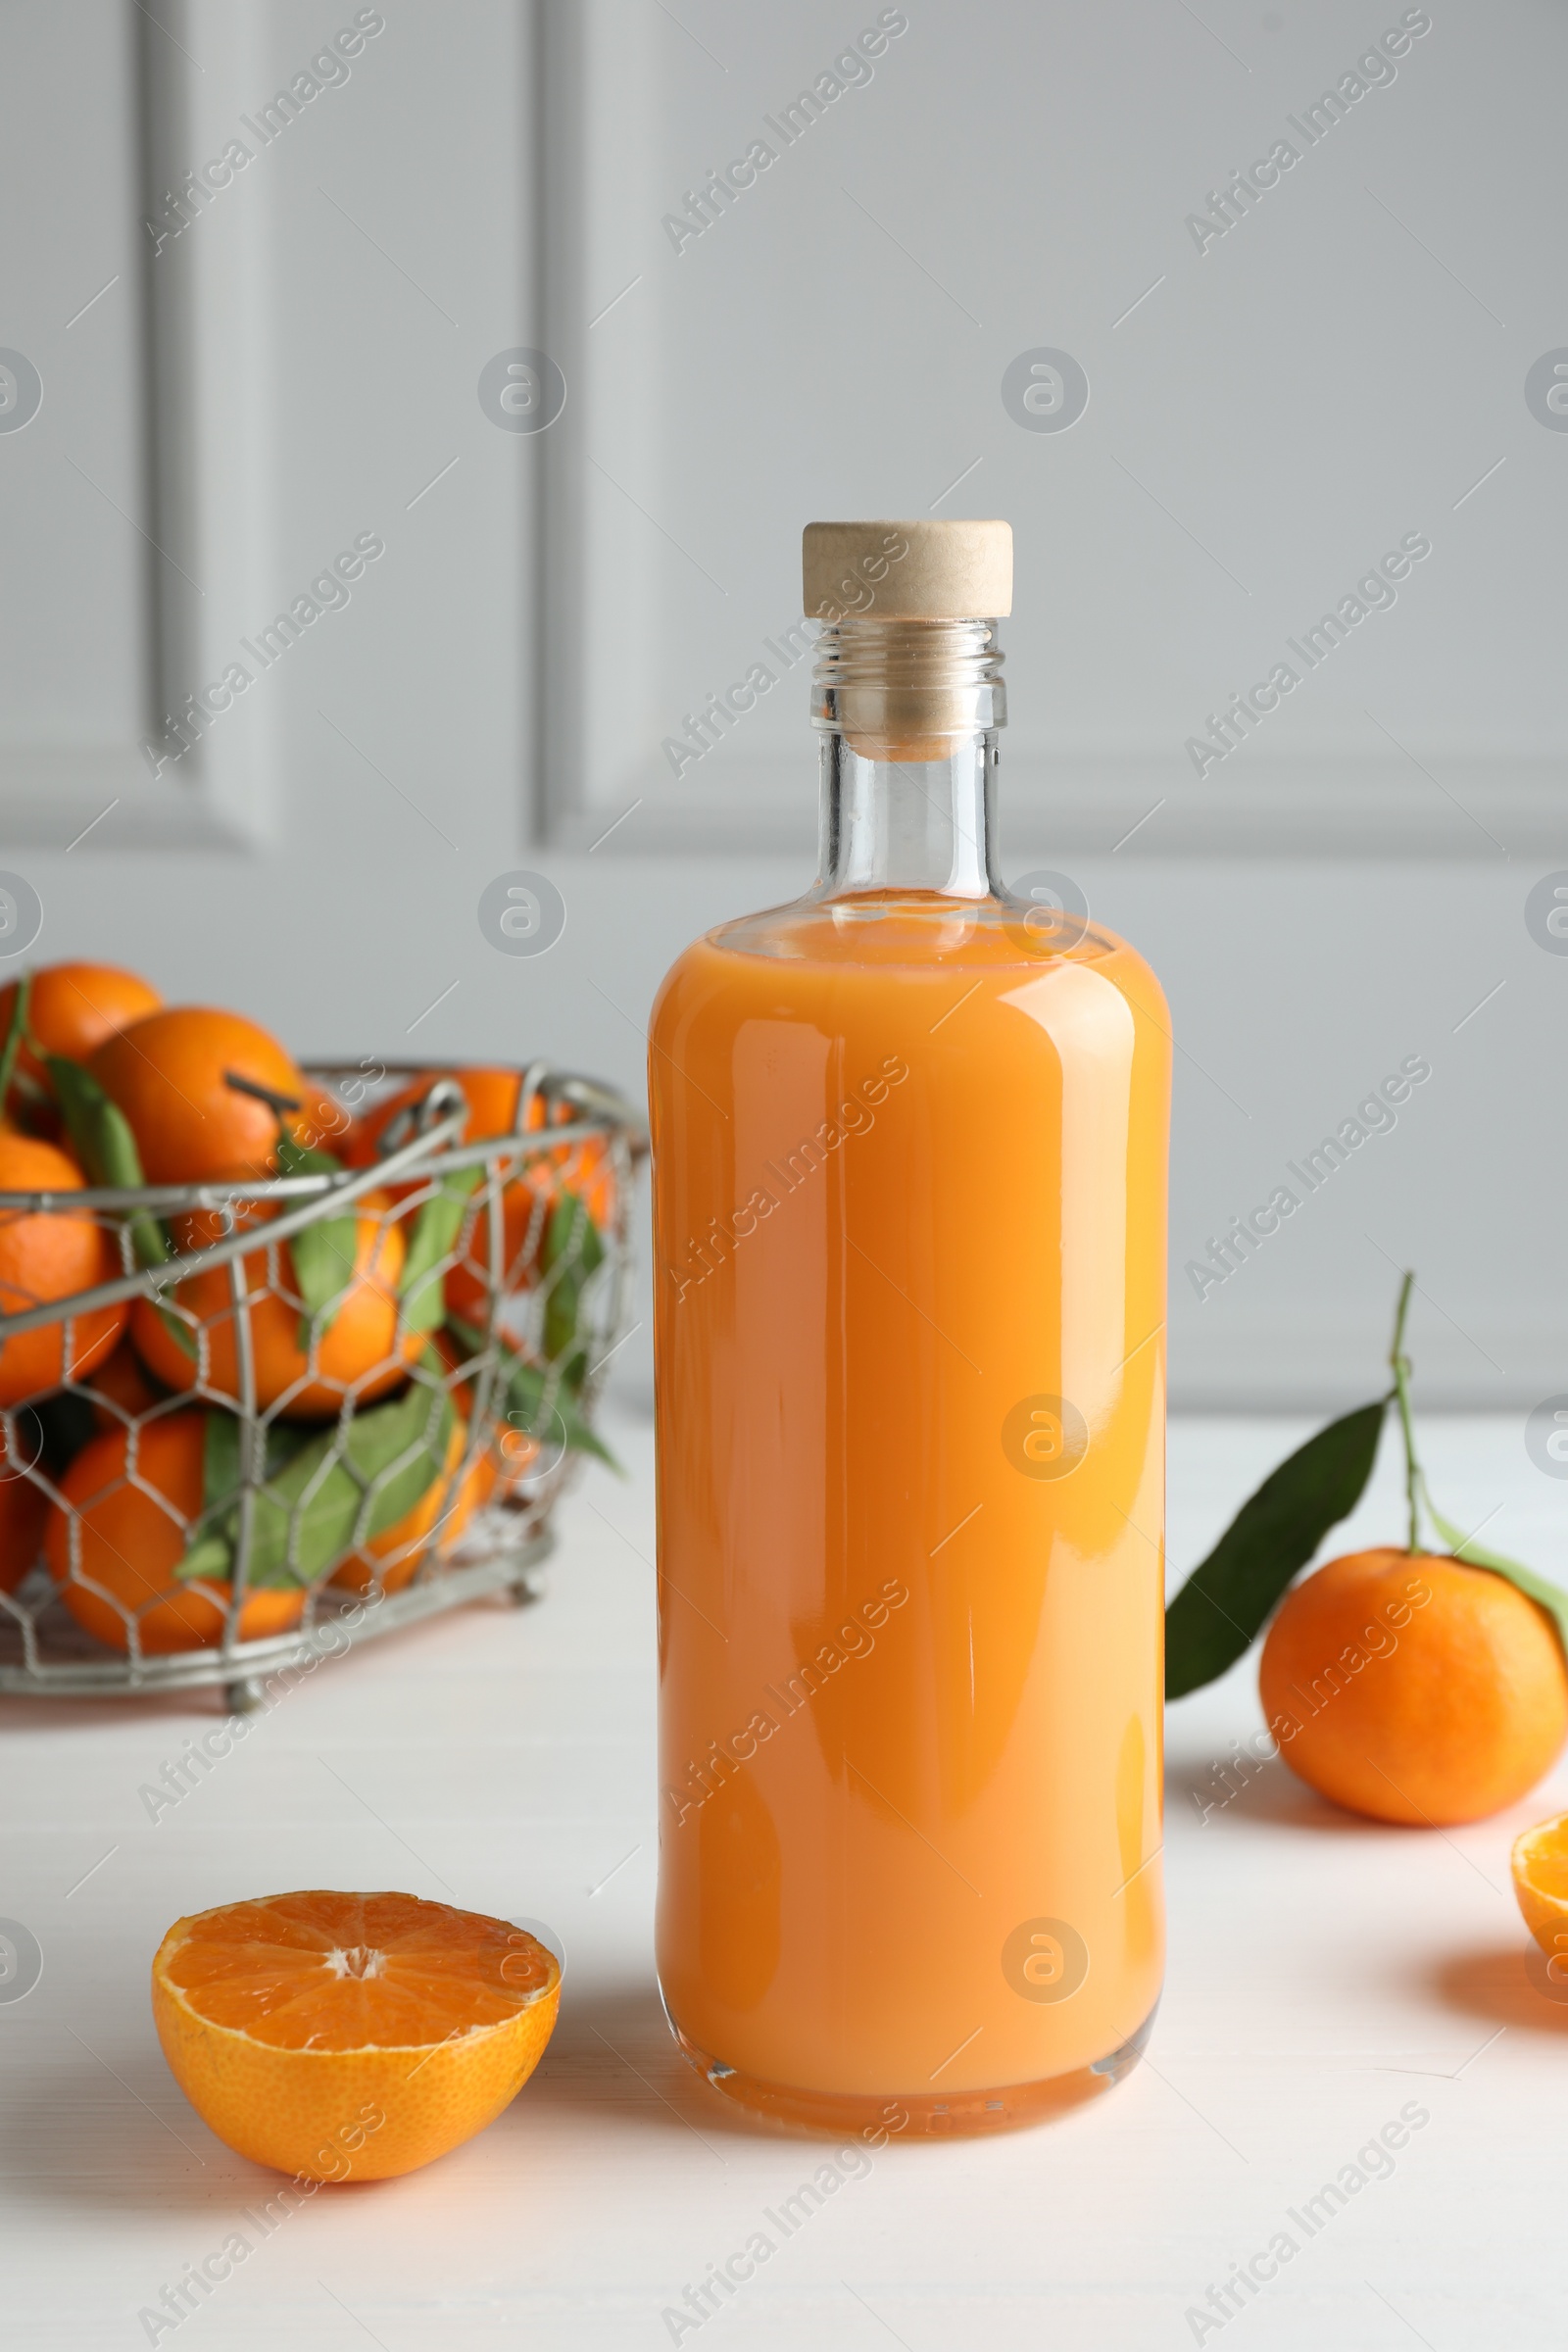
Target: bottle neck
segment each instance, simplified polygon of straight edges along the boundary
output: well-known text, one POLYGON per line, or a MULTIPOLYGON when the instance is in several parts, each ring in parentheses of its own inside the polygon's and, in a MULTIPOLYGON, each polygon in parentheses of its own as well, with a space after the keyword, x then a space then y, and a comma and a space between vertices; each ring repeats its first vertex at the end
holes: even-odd
POLYGON ((994 802, 998 757, 996 733, 990 730, 961 738, 939 760, 905 761, 869 758, 857 751, 846 734, 832 728, 823 735, 818 874, 813 899, 881 891, 914 891, 973 900, 1003 895, 995 864, 994 802))
POLYGON ((999 728, 1006 718, 1001 656, 990 621, 888 621, 856 614, 826 626, 818 643, 813 718, 822 735, 820 862, 812 899, 884 891, 932 893, 971 901, 1004 895, 995 867, 994 812, 999 728))

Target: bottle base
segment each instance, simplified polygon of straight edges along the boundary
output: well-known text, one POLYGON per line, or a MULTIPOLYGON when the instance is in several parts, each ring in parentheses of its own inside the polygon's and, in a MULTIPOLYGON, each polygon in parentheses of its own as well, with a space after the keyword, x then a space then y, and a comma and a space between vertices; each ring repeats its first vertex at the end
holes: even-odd
POLYGON ((969 2135, 1021 2128, 1042 2122, 1103 2094, 1129 2073, 1147 2045, 1158 2008, 1157 2000, 1144 2021, 1117 2048, 1088 2066, 1043 2081, 938 2096, 901 2092, 875 2094, 815 2091, 750 2076, 704 2050, 688 2036, 665 2007, 672 2034, 687 2062, 714 2090, 754 2116, 802 2130, 841 2136, 872 2131, 891 2132, 888 2110, 894 2107, 907 2119, 895 2128, 899 2136, 969 2135))

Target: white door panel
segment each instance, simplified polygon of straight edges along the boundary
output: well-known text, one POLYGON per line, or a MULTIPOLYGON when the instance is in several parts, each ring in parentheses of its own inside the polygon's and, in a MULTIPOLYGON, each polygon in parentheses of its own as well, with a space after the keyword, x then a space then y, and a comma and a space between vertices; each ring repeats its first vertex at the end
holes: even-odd
POLYGON ((662 971, 695 929, 799 890, 809 870, 816 775, 798 616, 800 525, 819 514, 1003 514, 1018 534, 1003 826, 1007 867, 1069 866, 1097 913, 1137 940, 1164 977, 1178 1027, 1171 1373, 1176 1399, 1281 1403, 1372 1393, 1397 1260, 1422 1270, 1417 1345, 1434 1396, 1484 1405, 1568 1389, 1560 1050, 1568 961, 1525 923, 1530 889, 1568 861, 1567 725, 1557 681, 1567 442, 1539 370, 1568 339, 1557 254, 1567 33, 1544 0, 1439 13, 1316 138, 1290 127, 1413 10, 1126 0, 1116 7, 763 5, 763 0, 405 0, 385 9, 318 0, 12 0, 0 7, 1 342, 38 369, 38 414, 0 437, 0 861, 43 901, 39 955, 97 954, 143 967, 175 998, 232 1001, 318 1055, 552 1055, 639 1089, 647 1010, 662 971), (1406 1054, 1430 1057, 1433 1081, 1243 1273, 1200 1301, 1181 1269, 1406 1054), (537 958, 497 955, 476 918, 483 889, 520 867, 547 872, 568 909, 564 937, 537 958), (1315 662, 1290 653, 1409 533, 1432 544, 1315 662), (1297 161, 1225 226, 1214 199, 1285 137, 1297 161), (1301 674, 1248 726, 1232 702, 1285 661, 1301 674))

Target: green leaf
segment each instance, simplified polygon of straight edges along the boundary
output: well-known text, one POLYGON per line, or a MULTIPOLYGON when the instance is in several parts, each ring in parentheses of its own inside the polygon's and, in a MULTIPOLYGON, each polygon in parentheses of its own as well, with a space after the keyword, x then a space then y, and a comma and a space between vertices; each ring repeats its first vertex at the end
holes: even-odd
MULTIPOLYGON (((43 1057, 72 1141, 91 1184, 108 1189, 139 1190, 145 1181, 134 1135, 125 1116, 87 1068, 64 1056, 48 1054, 43 1057)), ((137 1258, 144 1267, 164 1265, 173 1252, 162 1223, 148 1212, 132 1213, 129 1226, 137 1258)), ((188 1333, 182 1343, 191 1353, 188 1333)))
POLYGON ((155 1293, 152 1298, 155 1308, 166 1331, 193 1364, 199 1361, 197 1335, 192 1326, 165 1304, 163 1293, 155 1293))
MULTIPOLYGON (((204 1442, 204 1480, 203 1520, 215 1518, 234 1504, 242 1484, 242 1424, 234 1414, 215 1408, 208 1408, 204 1442)), ((265 1440, 265 1479, 273 1478, 311 1439, 311 1432, 300 1426, 278 1422, 267 1424, 265 1440)))
POLYGON ((4 1046, 0 1051, 0 1106, 4 1105, 9 1096, 21 1046, 26 1034, 32 978, 31 972, 24 972, 18 984, 4 1046))
POLYGON ((1458 1561, 1497 1573, 1548 1612, 1564 1649, 1568 1654, 1568 1593, 1523 1564, 1475 1543, 1437 1509, 1422 1475, 1422 1486, 1426 1508, 1432 1522, 1458 1561))
MULTIPOLYGON (((315 1332, 327 1333, 354 1276, 358 1244, 358 1213, 353 1209, 324 1214, 293 1235, 287 1244, 298 1292, 304 1306, 299 1335, 300 1348, 309 1349, 315 1332)), ((276 1152, 279 1174, 286 1176, 340 1173, 343 1165, 331 1152, 299 1145, 285 1134, 280 1134, 276 1152)))
POLYGON ((552 1206, 546 1226, 543 1254, 548 1293, 545 1313, 544 1348, 546 1357, 575 1389, 580 1386, 587 1367, 586 1352, 576 1346, 582 1295, 591 1274, 605 1261, 603 1242, 585 1203, 574 1194, 560 1195, 552 1206))
MULTIPOLYGON (((345 1437, 336 1424, 305 1438, 274 1464, 270 1446, 266 1483, 255 1492, 249 1570, 250 1587, 294 1587, 316 1583, 359 1544, 392 1527, 412 1509, 443 1469, 455 1417, 451 1398, 417 1382, 395 1401, 360 1410, 345 1437), (367 1510, 366 1492, 381 1479, 367 1510)), ((237 1541, 240 1512, 239 1494, 232 1493, 214 1529, 232 1544, 237 1541)), ((213 1571, 191 1567, 192 1551, 176 1572, 182 1577, 213 1571)))
POLYGON ((135 1188, 144 1182, 137 1145, 127 1120, 90 1070, 65 1056, 47 1054, 45 1062, 72 1140, 91 1180, 101 1187, 135 1188))
POLYGON ((435 1191, 421 1203, 415 1218, 399 1287, 405 1325, 416 1332, 437 1329, 445 1319, 443 1263, 456 1246, 470 1197, 484 1172, 477 1166, 445 1173, 435 1191))
POLYGON ((345 1442, 334 1428, 310 1441, 258 1495, 253 1526, 251 1581, 255 1583, 315 1582, 359 1544, 384 1532, 413 1508, 442 1470, 455 1416, 451 1398, 417 1384, 396 1401, 358 1413, 345 1442), (367 1488, 382 1478, 368 1511, 364 1509, 367 1488))
MULTIPOLYGON (((498 1335, 497 1343, 506 1383, 504 1401, 497 1412, 525 1434, 537 1437, 542 1444, 561 1443, 566 1449, 590 1452, 623 1477, 622 1466, 589 1425, 573 1391, 564 1385, 559 1368, 531 1364, 498 1335)), ((481 1332, 459 1317, 450 1317, 449 1328, 471 1356, 484 1353, 487 1345, 481 1332)))
POLYGON ((591 1453, 622 1476, 622 1467, 584 1418, 575 1395, 557 1373, 519 1360, 511 1370, 507 1395, 507 1420, 525 1434, 536 1437, 542 1446, 560 1443, 567 1449, 591 1453))
MULTIPOLYGON (((196 1579, 222 1582, 231 1580, 239 1521, 242 1433, 240 1420, 225 1411, 208 1408, 204 1433, 204 1505, 176 1573, 181 1582, 196 1579)), ((308 1441, 305 1430, 275 1423, 268 1427, 265 1440, 268 1475, 271 1476, 308 1441)))
POLYGON ((1297 1573, 1311 1558, 1328 1530, 1354 1509, 1371 1475, 1388 1401, 1387 1396, 1327 1425, 1276 1468, 1242 1508, 1208 1556, 1191 1575, 1166 1610, 1166 1699, 1176 1698, 1216 1679, 1249 1647, 1297 1573))
POLYGON ((194 1537, 174 1573, 180 1582, 202 1581, 213 1584, 227 1584, 231 1582, 233 1569, 233 1546, 228 1538, 217 1531, 194 1537))
POLYGON ((228 1506, 239 1491, 241 1470, 241 1423, 225 1411, 209 1410, 204 1435, 204 1517, 228 1506))

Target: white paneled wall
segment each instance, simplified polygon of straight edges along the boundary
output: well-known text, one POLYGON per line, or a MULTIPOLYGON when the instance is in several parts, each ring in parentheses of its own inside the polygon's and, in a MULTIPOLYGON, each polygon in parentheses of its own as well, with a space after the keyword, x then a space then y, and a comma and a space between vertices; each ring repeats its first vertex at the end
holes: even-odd
POLYGON ((1559 661, 1568 439, 1526 375, 1568 338, 1556 246, 1567 31, 1544 0, 1475 11, 1134 0, 1106 8, 680 1, 405 0, 371 10, 315 0, 74 0, 71 10, 0 14, 0 177, 13 235, 0 339, 38 370, 38 414, 0 437, 0 857, 44 902, 40 955, 96 954, 143 966, 172 996, 234 1001, 316 1054, 551 1054, 638 1087, 646 1011, 660 973, 693 931, 808 879, 815 793, 804 660, 792 660, 800 524, 813 514, 1004 514, 1018 534, 1004 831, 1009 867, 1062 865, 1162 973, 1181 1043, 1173 1169, 1172 1370, 1177 1401, 1309 1403, 1374 1390, 1399 1263, 1420 1268, 1415 1347, 1430 1400, 1523 1407, 1568 1385, 1568 1255, 1559 1209, 1567 957, 1525 914, 1531 889, 1568 862, 1559 661), (1410 1056, 1433 1072, 1245 1264, 1201 1298, 1184 1272, 1410 1056), (474 912, 485 884, 520 866, 548 873, 568 907, 564 937, 539 958, 496 955, 474 912), (548 352, 566 393, 547 430, 514 430, 478 392, 489 364, 548 352), (1037 430, 1003 380, 1045 350, 1078 363, 1089 401, 1065 430, 1037 430), (759 661, 776 680, 710 748, 687 722, 759 661), (1230 175, 1285 140, 1298 158, 1248 203, 1230 175), (1235 704, 1282 662, 1298 674, 1272 710, 1235 704), (225 708, 188 710, 237 663, 250 673, 225 708), (1411 534, 1431 555, 1359 590, 1411 534), (182 710, 191 750, 149 760, 182 710), (369 537, 384 548, 350 578, 336 559, 369 537))

